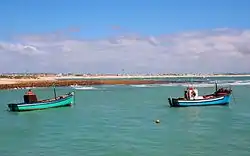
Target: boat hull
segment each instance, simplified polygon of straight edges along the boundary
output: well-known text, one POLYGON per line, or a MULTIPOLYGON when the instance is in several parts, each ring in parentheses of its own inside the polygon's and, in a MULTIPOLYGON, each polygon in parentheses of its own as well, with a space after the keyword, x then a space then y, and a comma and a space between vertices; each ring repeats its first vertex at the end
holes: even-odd
POLYGON ((62 98, 55 99, 48 102, 41 102, 28 104, 26 103, 9 104, 8 103, 9 110, 12 111, 16 111, 14 112, 21 111, 27 111, 38 110, 52 108, 68 106, 71 106, 74 102, 74 92, 67 94, 66 97, 62 98))
POLYGON ((231 97, 230 95, 224 95, 226 96, 217 97, 209 99, 190 100, 185 100, 172 98, 168 98, 170 106, 173 107, 181 107, 198 106, 206 106, 223 105, 228 105, 230 103, 231 97))

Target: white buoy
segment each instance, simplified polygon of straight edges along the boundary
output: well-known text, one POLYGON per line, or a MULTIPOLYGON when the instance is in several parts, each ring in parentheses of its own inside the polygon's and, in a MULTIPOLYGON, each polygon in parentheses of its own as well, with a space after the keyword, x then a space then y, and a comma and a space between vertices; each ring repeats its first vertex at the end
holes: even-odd
POLYGON ((158 123, 156 124, 160 123, 160 120, 156 119, 158 120, 155 120, 155 123, 158 123))

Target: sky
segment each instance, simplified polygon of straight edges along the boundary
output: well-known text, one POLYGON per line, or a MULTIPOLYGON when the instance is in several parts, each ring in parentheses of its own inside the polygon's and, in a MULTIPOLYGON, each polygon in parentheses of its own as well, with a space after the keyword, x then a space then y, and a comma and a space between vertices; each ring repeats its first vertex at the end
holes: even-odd
POLYGON ((250 12, 250 1, 246 0, 222 0, 218 1, 212 0, 174 0, 156 0, 152 1, 134 0, 119 1, 111 0, 85 0, 87 1, 77 0, 72 1, 66 0, 45 0, 41 1, 29 0, 22 1, 18 0, 2 0, 0 6, 0 73, 9 72, 67 72, 90 73, 197 73, 232 72, 250 72, 250 22, 249 18, 250 12))

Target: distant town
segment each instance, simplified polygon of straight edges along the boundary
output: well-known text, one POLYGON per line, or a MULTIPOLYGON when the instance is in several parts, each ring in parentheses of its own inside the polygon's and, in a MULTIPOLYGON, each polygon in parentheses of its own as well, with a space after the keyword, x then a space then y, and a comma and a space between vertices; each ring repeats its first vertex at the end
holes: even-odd
POLYGON ((144 76, 167 76, 165 77, 171 76, 178 77, 178 76, 182 77, 183 76, 187 77, 189 76, 202 77, 221 76, 238 76, 236 75, 242 76, 246 76, 250 75, 250 73, 222 73, 204 74, 196 74, 188 73, 178 74, 174 73, 160 74, 95 74, 87 73, 89 74, 73 73, 2 73, 0 76, 0 78, 8 78, 12 79, 25 78, 30 78, 35 79, 41 77, 86 77, 105 76, 144 76))

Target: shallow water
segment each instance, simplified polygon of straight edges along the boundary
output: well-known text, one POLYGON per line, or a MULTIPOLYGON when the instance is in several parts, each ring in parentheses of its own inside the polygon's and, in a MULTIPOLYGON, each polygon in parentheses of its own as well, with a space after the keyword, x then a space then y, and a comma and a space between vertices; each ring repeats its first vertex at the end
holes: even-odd
MULTIPOLYGON (((36 155, 71 156, 87 155, 90 156, 118 156, 136 156, 140 155, 147 156, 161 156, 165 155, 180 156, 193 156, 197 155, 208 156, 220 155, 235 156, 250 156, 250 86, 246 85, 233 85, 233 96, 236 102, 232 99, 229 106, 196 107, 182 108, 169 108, 167 98, 170 96, 182 96, 184 87, 179 85, 174 86, 168 85, 126 85, 110 86, 106 85, 104 86, 93 86, 94 88, 75 90, 76 94, 76 104, 72 107, 67 107, 30 112, 14 113, 6 111, 6 103, 15 102, 21 101, 24 90, 18 90, 0 91, 1 102, 0 107, 0 150, 1 156, 32 156, 36 155), (160 125, 153 122, 157 119, 161 120, 160 125)), ((40 98, 53 97, 53 89, 48 88, 34 90, 40 98)), ((208 86, 199 88, 199 94, 208 93, 212 92, 214 88, 208 86)), ((66 93, 73 90, 73 88, 57 88, 58 94, 66 93)))

